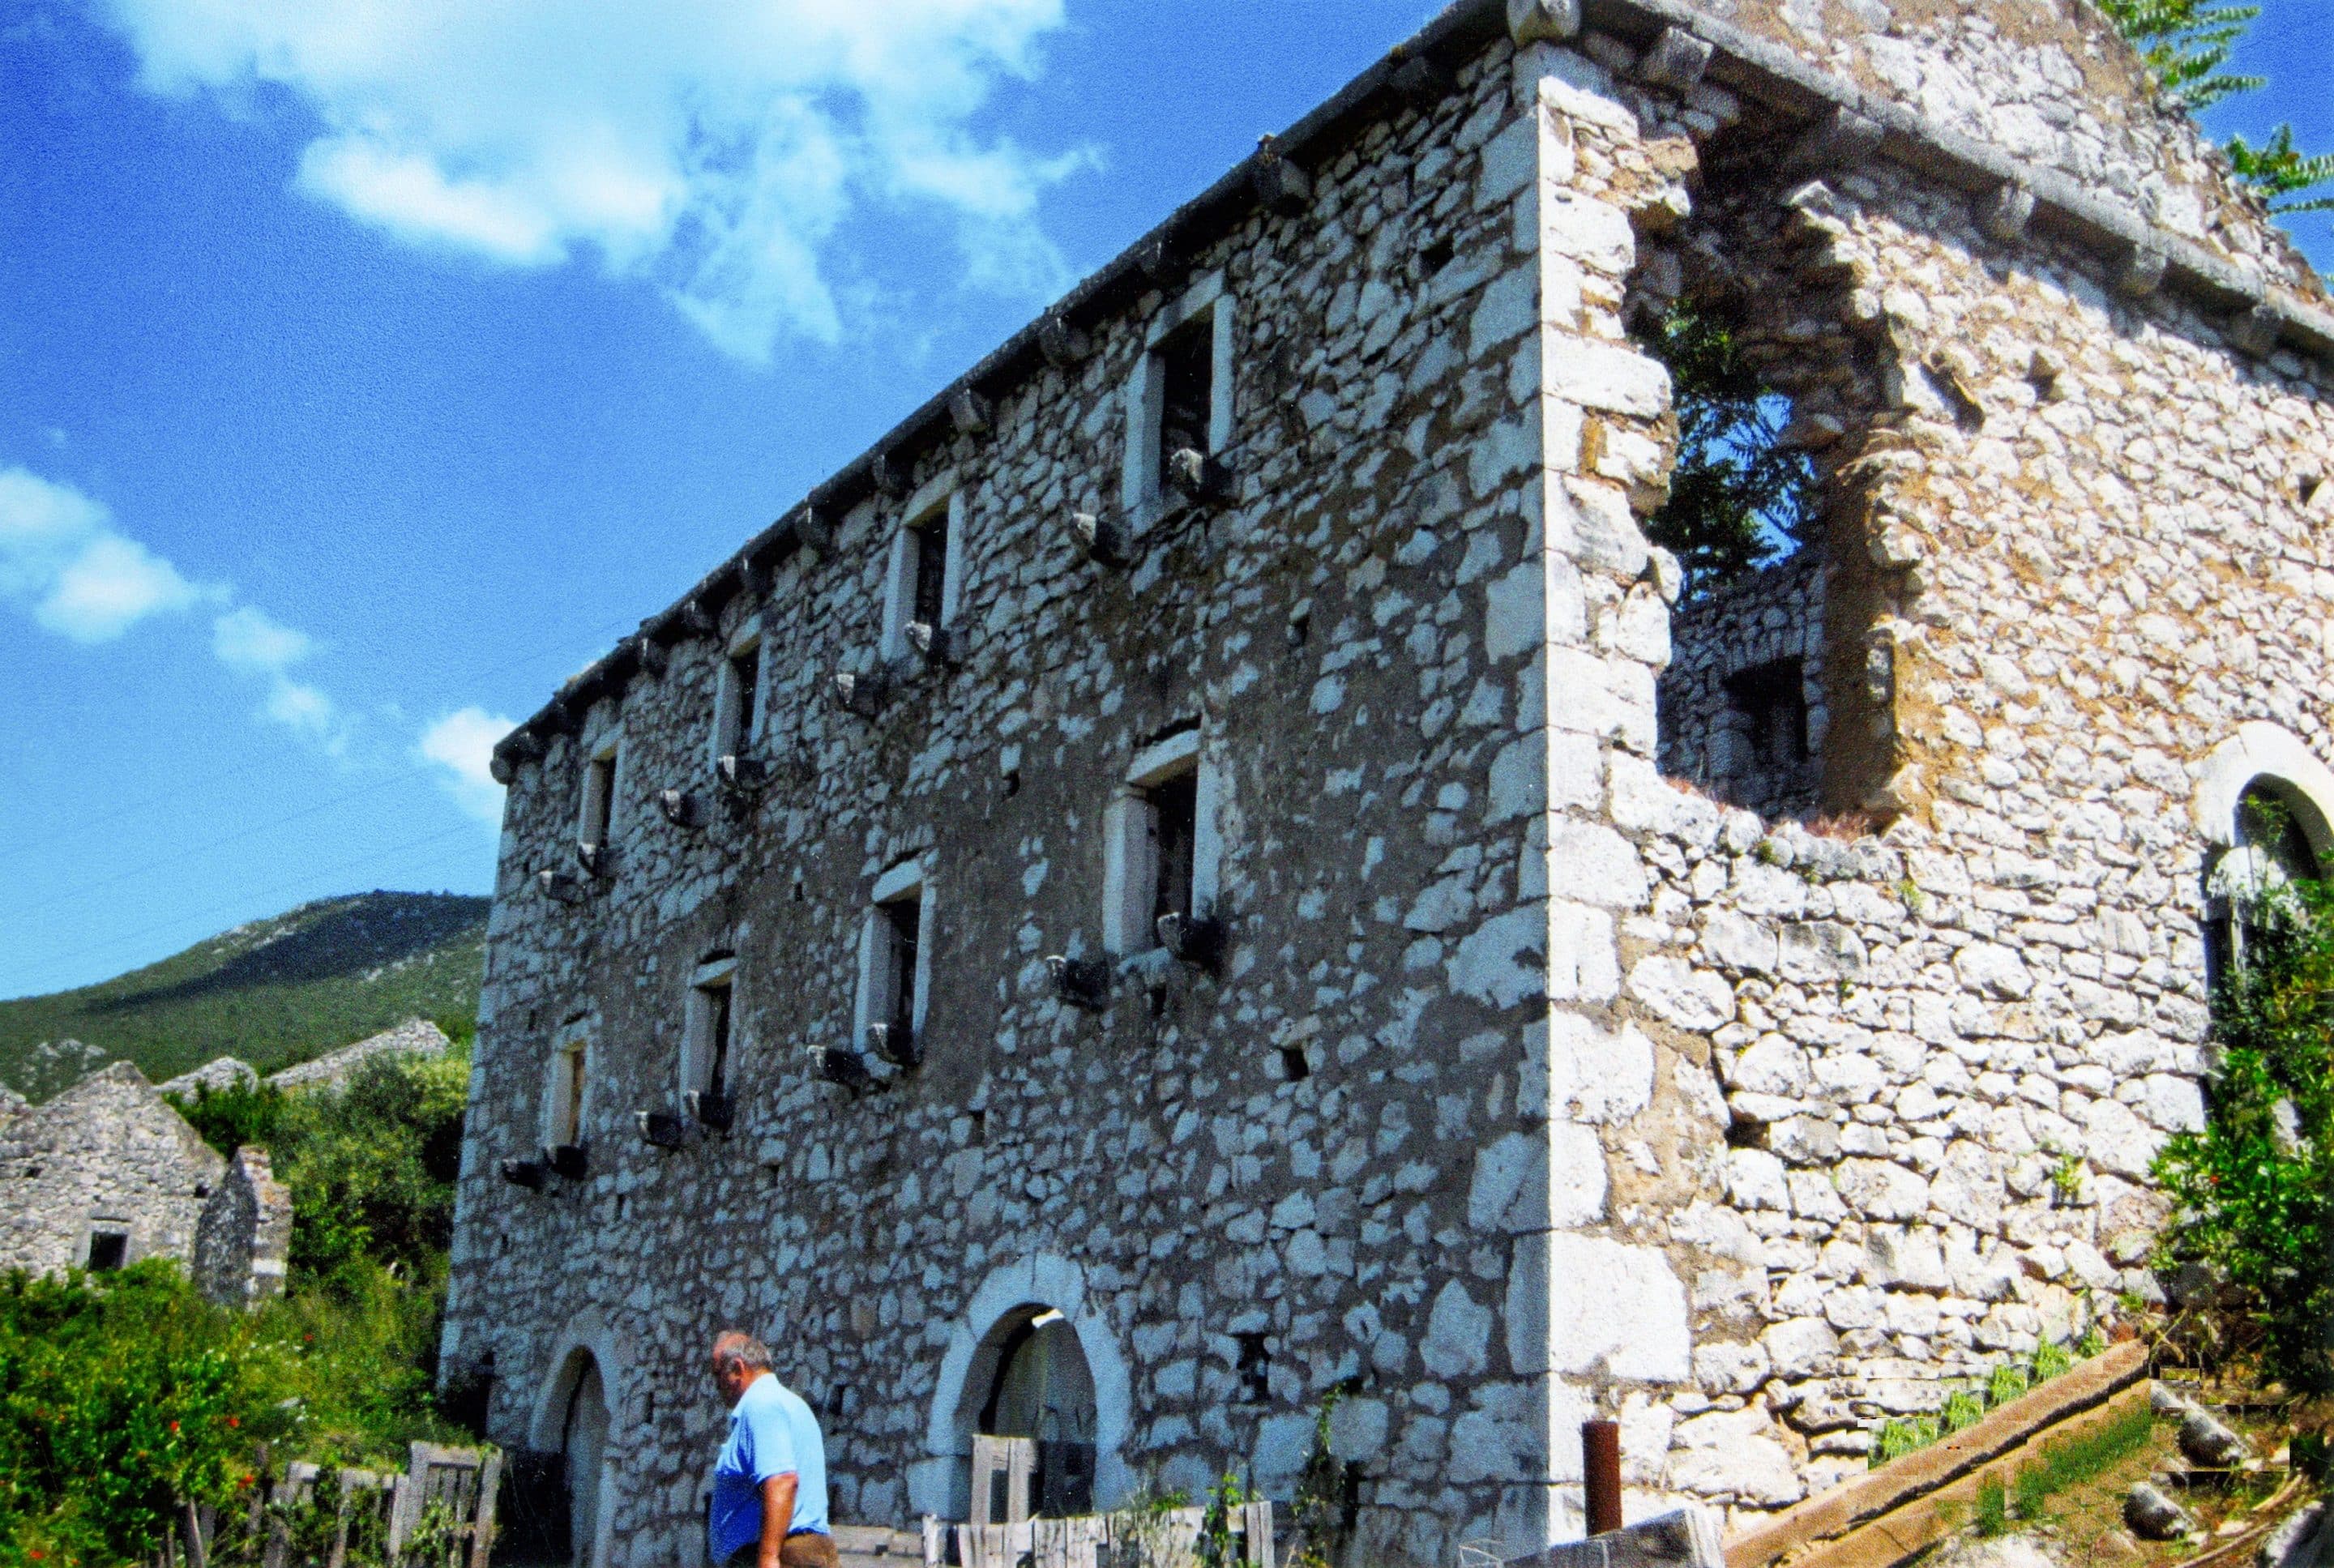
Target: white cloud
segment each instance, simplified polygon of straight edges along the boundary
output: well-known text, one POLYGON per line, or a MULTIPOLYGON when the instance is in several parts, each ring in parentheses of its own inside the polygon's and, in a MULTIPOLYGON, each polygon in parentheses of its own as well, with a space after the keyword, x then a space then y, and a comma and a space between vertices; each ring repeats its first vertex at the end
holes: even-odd
POLYGON ((463 809, 487 823, 500 823, 505 790, 493 779, 489 766, 494 745, 515 727, 515 721, 490 714, 473 705, 445 716, 425 729, 419 745, 418 755, 445 770, 440 781, 463 809))
POLYGON ((671 0, 657 5, 574 5, 560 0, 108 0, 153 90, 245 100, 260 82, 289 89, 322 124, 300 160, 299 188, 407 243, 459 251, 508 265, 548 265, 590 252, 612 275, 647 279, 727 352, 757 361, 786 333, 834 341, 844 322, 819 253, 846 219, 870 204, 936 214, 955 226, 972 282, 1024 293, 1059 288, 1066 269, 1035 221, 1040 190, 1084 164, 1082 154, 1046 160, 972 127, 1000 80, 1034 72, 1037 41, 1062 24, 1062 0, 671 0))
POLYGON ((313 652, 313 641, 306 634, 279 623, 257 609, 244 606, 222 615, 214 621, 214 652, 227 668, 246 673, 280 673, 313 652))
POLYGON ((20 467, 0 468, 0 593, 29 607, 37 624, 74 640, 92 644, 115 640, 149 616, 181 611, 215 592, 188 582, 169 563, 113 529, 108 508, 70 486, 51 482, 20 467))

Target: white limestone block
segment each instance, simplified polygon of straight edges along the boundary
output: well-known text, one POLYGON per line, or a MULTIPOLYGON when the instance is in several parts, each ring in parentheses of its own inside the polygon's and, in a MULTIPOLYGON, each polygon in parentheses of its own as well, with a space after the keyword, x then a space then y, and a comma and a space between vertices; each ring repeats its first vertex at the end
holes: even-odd
POLYGON ((1482 1371, 1488 1363, 1489 1338, 1493 1314, 1490 1307, 1475 1303, 1462 1281, 1452 1279, 1436 1294, 1420 1351, 1422 1361, 1429 1371, 1441 1378, 1468 1377, 1482 1371))
POLYGON ((1668 955, 1654 955, 1640 959, 1629 974, 1629 992, 1664 1019, 1683 1028, 1702 1032, 1713 1030, 1734 1017, 1733 990, 1722 977, 1710 971, 1696 969, 1683 959, 1668 955))

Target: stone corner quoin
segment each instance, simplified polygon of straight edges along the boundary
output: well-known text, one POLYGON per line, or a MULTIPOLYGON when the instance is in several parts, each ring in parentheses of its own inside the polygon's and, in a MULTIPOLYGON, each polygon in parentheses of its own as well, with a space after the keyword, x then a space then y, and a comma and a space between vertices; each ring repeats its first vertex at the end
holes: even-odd
POLYGON ((1287 1499, 1331 1388, 1373 1559, 1447 1563, 1462 1541, 1525 1552, 1581 1530, 1579 1421, 1618 1419, 1633 1515, 1698 1501, 1742 1528, 1861 1467, 1875 1428, 2137 1291, 2164 1204, 2147 1172, 2165 1137, 2200 1121, 2208 967, 2227 947, 2226 880, 2247 791, 2288 800, 2315 856, 2334 806, 2320 683, 2334 478, 2318 286, 2173 124, 2140 100, 2081 101, 2081 37, 1936 22, 1905 38, 1808 39, 1755 8, 1723 24, 1676 5, 1461 5, 1092 281, 570 685, 497 750, 509 789, 442 1349, 446 1376, 486 1377, 495 1441, 563 1452, 581 1554, 643 1566, 693 1550, 708 1442, 701 1347, 723 1325, 761 1332, 825 1423, 837 1519, 882 1526, 970 1517, 976 1436, 1040 1438, 1042 1512, 1084 1512, 1240 1469, 1287 1499), (1729 310, 1815 473, 1818 522, 1787 562, 1691 592, 1645 535, 1676 457, 1671 379, 1628 330, 1681 300, 1729 310))

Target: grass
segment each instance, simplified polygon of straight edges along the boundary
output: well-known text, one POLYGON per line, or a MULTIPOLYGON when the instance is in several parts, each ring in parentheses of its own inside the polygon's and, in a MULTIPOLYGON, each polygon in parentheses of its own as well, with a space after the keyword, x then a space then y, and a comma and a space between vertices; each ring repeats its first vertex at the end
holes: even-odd
POLYGON ((49 1098, 109 1061, 128 1059, 156 1082, 224 1054, 239 1056, 265 1073, 299 1062, 417 1015, 448 1022, 475 1017, 482 976, 487 899, 441 894, 374 892, 322 900, 219 934, 160 962, 92 986, 0 1003, 0 1080, 34 1101, 49 1098), (59 1051, 56 1042, 82 1041, 89 1053, 59 1051))
POLYGON ((2154 1415, 2143 1400, 2120 1416, 2078 1436, 2044 1444, 2037 1461, 2018 1470, 2008 1490, 2008 1502, 2021 1520, 2038 1520, 2048 1515, 2051 1498, 2093 1479, 2147 1446, 2154 1429, 2154 1415))

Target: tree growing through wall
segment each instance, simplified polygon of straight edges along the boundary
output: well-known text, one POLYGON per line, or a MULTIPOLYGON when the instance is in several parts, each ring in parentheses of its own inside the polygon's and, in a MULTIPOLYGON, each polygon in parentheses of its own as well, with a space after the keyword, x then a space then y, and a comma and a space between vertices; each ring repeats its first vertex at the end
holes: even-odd
POLYGON ((1784 560, 1809 540, 1817 516, 1816 471, 1808 456, 1783 442, 1790 405, 1767 383, 1742 348, 1738 321, 1724 308, 1683 299, 1639 329, 1639 344, 1670 369, 1680 439, 1667 500, 1646 526, 1647 539, 1676 554, 1684 571, 1686 596, 1697 597, 1750 571, 1784 560))
MULTIPOLYGON (((2215 5, 2201 0, 2100 0, 2105 13, 2136 47, 2157 82, 2193 112, 2264 86, 2264 78, 2230 73, 2225 68, 2235 44, 2261 11, 2258 5, 2215 5)), ((2273 213, 2334 210, 2334 194, 2310 196, 2311 191, 2334 183, 2334 154, 2304 154, 2294 147, 2291 125, 2282 123, 2258 149, 2234 135, 2223 146, 2238 179, 2262 196, 2273 213)))

